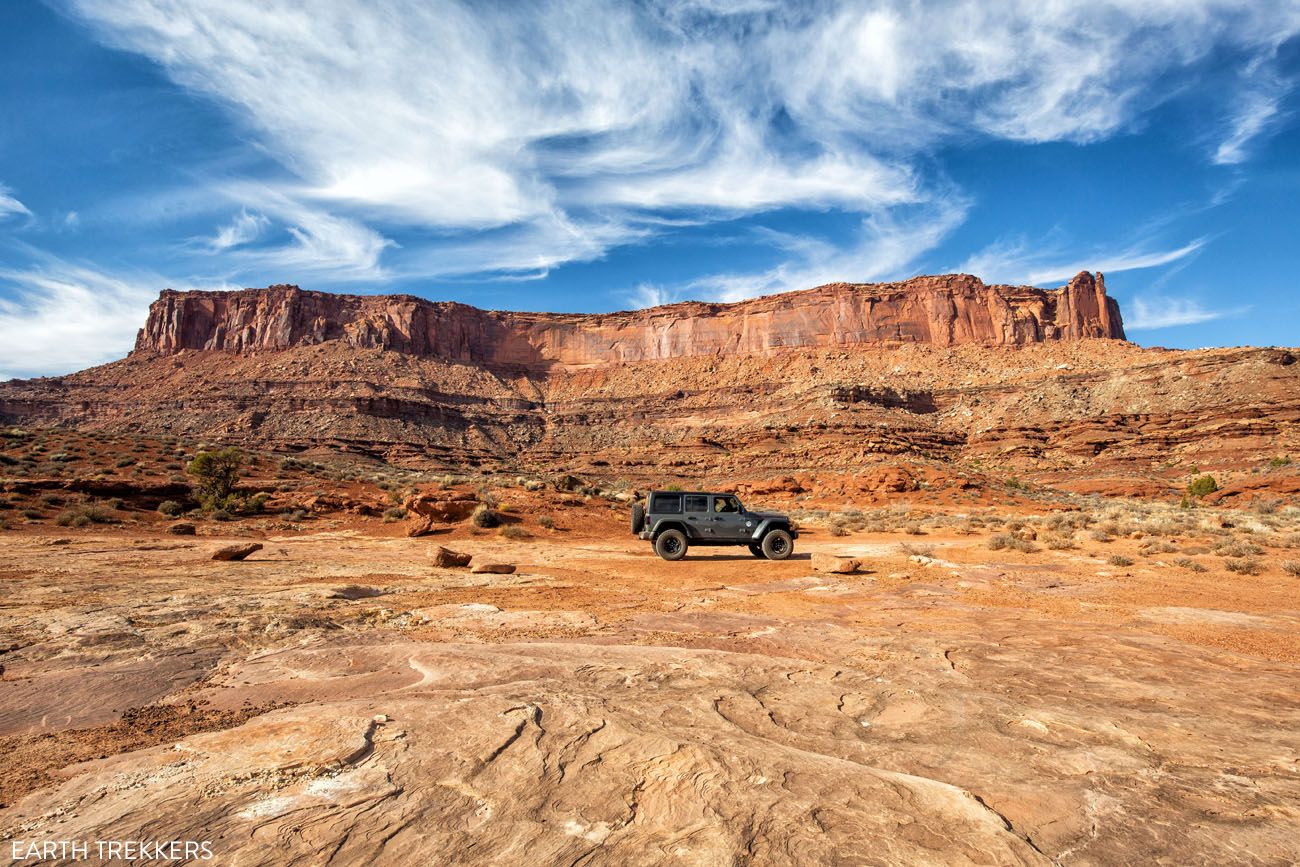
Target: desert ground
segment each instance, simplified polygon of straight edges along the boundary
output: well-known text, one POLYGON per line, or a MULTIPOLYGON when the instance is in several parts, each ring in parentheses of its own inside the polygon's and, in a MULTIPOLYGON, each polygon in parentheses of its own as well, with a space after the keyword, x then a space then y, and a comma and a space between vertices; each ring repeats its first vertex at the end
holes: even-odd
POLYGON ((1288 864, 1300 860, 1300 510, 1270 501, 1251 510, 1080 496, 1021 485, 854 509, 779 492, 746 500, 789 510, 801 527, 794 558, 758 561, 742 548, 694 548, 683 562, 663 562, 627 528, 628 490, 574 488, 574 480, 382 477, 306 459, 254 456, 245 483, 269 491, 260 516, 158 513, 185 444, 21 430, 7 441, 8 455, 65 455, 61 472, 10 477, 0 517, 1 645, 0 838, 22 840, 207 840, 218 864, 901 864, 1288 864), (498 527, 455 519, 409 536, 414 518, 394 503, 418 493, 491 505, 498 527), (263 546, 243 561, 213 561, 217 548, 254 540, 263 546), (470 568, 435 566, 439 546, 472 555, 470 568), (860 560, 854 573, 827 572, 823 553, 860 560), (480 564, 512 564, 512 574, 473 573, 480 564))

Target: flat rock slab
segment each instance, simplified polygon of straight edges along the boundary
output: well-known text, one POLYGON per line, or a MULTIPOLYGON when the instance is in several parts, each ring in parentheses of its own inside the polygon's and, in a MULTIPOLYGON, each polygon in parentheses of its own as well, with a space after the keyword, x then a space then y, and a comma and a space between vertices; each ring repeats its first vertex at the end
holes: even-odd
POLYGON ((514 564, 492 563, 482 563, 476 565, 471 568, 471 573, 476 574, 512 574, 517 570, 514 564))
POLYGON ((216 561, 242 561, 253 553, 263 548, 262 543, 247 543, 227 546, 219 549, 213 554, 212 559, 216 561))

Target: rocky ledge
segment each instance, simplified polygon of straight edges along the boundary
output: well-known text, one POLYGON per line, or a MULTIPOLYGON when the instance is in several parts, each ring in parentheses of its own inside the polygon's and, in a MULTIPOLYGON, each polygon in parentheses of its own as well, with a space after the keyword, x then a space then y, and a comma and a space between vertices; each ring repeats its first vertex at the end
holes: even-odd
POLYGON ((687 302, 628 312, 582 315, 495 311, 402 295, 355 296, 304 290, 290 284, 231 292, 162 292, 136 341, 135 354, 167 355, 186 350, 213 350, 240 353, 281 350, 335 340, 359 348, 376 348, 470 364, 525 367, 576 366, 712 355, 767 353, 789 347, 825 347, 901 343, 1011 346, 1095 338, 1125 339, 1118 303, 1107 296, 1102 275, 1082 272, 1059 290, 989 284, 965 274, 924 277, 886 284, 836 284, 729 304, 687 302))

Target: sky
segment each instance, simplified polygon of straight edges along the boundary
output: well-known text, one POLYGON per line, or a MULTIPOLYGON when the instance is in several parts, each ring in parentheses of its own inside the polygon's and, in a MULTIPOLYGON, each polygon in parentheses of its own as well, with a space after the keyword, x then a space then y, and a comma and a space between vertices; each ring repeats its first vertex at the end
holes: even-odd
POLYGON ((699 0, 692 2, 430 2, 426 0, 8 0, 0 11, 0 379, 67 373, 124 356, 160 289, 232 289, 281 283, 328 291, 411 294, 498 309, 599 312, 684 300, 730 301, 838 281, 877 282, 935 273, 968 272, 991 282, 1058 287, 1080 270, 1103 271, 1134 342, 1173 347, 1300 344, 1300 0, 1007 0, 1003 2, 699 0))

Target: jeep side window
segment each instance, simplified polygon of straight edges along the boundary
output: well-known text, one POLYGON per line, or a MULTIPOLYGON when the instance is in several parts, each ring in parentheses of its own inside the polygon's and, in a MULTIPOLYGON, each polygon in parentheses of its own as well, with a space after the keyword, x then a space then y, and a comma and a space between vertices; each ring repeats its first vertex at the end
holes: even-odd
POLYGON ((715 497, 714 504, 715 512, 722 513, 732 513, 739 512, 739 505, 734 497, 715 497))
POLYGON ((685 495, 685 512, 707 512, 707 497, 703 495, 685 495))
POLYGON ((659 494, 653 496, 650 511, 657 514, 680 514, 682 511, 682 496, 679 494, 659 494))

